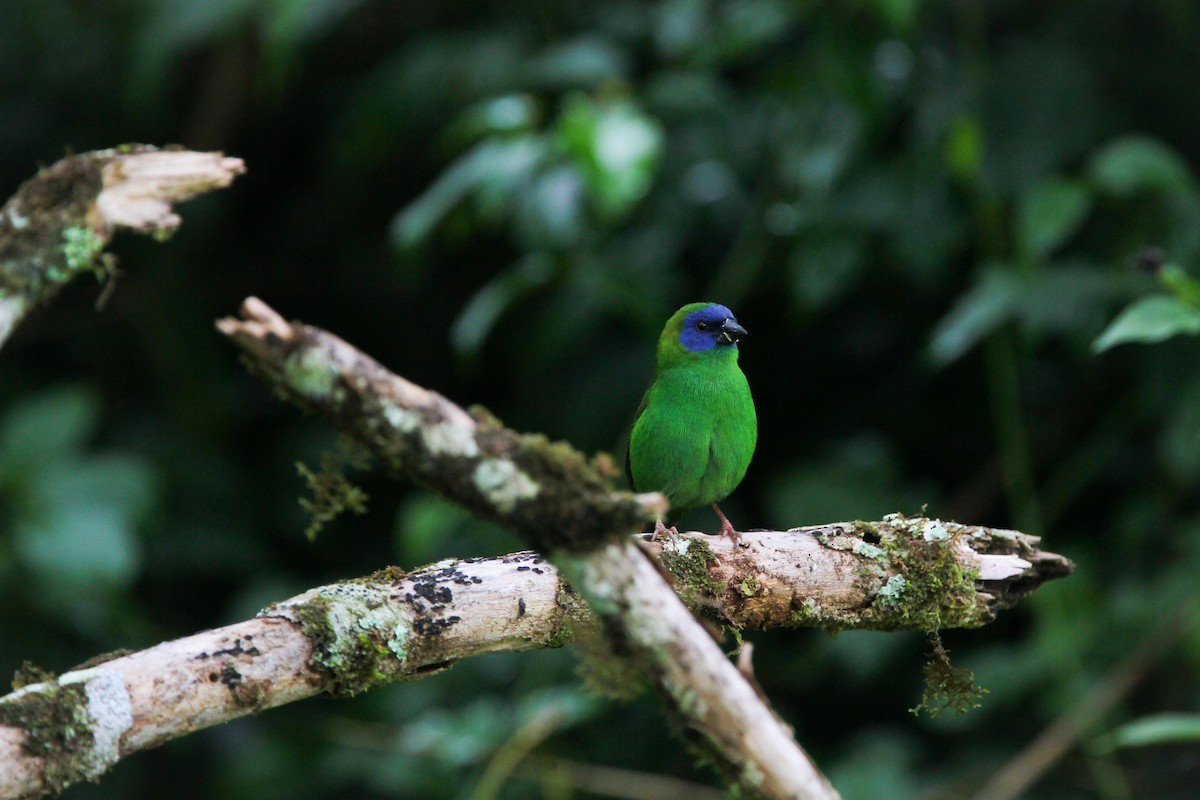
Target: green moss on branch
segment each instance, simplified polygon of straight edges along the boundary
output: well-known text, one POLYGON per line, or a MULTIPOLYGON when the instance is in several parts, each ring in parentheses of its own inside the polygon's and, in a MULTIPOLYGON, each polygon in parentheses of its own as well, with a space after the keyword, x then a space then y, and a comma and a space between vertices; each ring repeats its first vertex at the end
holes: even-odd
POLYGON ((63 685, 53 681, 29 687, 26 691, 11 695, 0 702, 0 726, 17 728, 24 731, 22 749, 29 756, 41 759, 44 765, 41 773, 44 786, 56 793, 77 782, 91 778, 94 774, 93 751, 95 742, 85 683, 63 685))

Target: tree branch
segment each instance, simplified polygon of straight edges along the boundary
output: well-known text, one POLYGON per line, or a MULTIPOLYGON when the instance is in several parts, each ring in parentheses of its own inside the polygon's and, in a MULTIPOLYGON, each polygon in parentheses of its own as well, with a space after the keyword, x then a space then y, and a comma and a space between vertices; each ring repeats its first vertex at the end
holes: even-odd
MULTIPOLYGON (((405 381, 330 333, 287 322, 253 297, 242 306, 243 320, 225 319, 217 327, 246 350, 247 363, 287 399, 326 418, 361 442, 386 466, 507 527, 554 560, 591 605, 582 604, 553 567, 534 554, 441 563, 409 575, 391 569, 365 579, 315 589, 265 610, 256 619, 83 666, 56 679, 18 677, 18 689, 0 700, 0 798, 37 795, 100 776, 124 756, 210 725, 317 693, 353 694, 384 682, 423 677, 472 654, 563 645, 595 617, 612 644, 651 680, 705 754, 747 795, 774 798, 837 798, 834 791, 748 679, 733 666, 664 578, 669 570, 692 610, 736 626, 815 625, 831 628, 923 629, 984 624, 1043 580, 1069 572, 1070 562, 1038 550, 1032 536, 895 516, 879 523, 851 523, 793 531, 744 533, 742 548, 689 533, 662 543, 636 543, 625 535, 667 508, 663 496, 614 491, 618 471, 606 456, 586 459, 565 444, 510 431, 483 409, 463 410, 439 395, 405 381)), ((30 310, 83 271, 111 277, 113 265, 102 251, 119 228, 165 236, 181 223, 170 204, 228 184, 245 169, 240 160, 220 155, 132 146, 68 157, 28 180, 0 210, 0 346, 30 310)))
MULTIPOLYGON (((420 679, 470 656, 562 646, 596 627, 590 611, 549 563, 531 550, 494 558, 443 561, 407 574, 395 569, 314 589, 269 607, 256 618, 73 670, 56 679, 26 686, 0 700, 0 799, 32 796, 100 776, 122 758, 203 728, 324 692, 337 696, 352 695, 391 681, 420 679)), ((953 619, 947 610, 945 626, 979 624, 1039 583, 1070 570, 1069 561, 1037 549, 1034 536, 929 521, 893 519, 876 523, 844 523, 795 530, 743 533, 744 548, 694 531, 647 547, 662 558, 689 604, 718 619, 749 627, 808 626, 891 629, 916 624, 929 610, 906 606, 903 592, 889 605, 858 582, 845 583, 845 575, 870 572, 879 566, 877 554, 840 548, 845 541, 860 541, 859 531, 878 530, 880 537, 901 539, 917 531, 947 527, 962 546, 953 549, 962 568, 980 571, 972 603, 949 603, 952 608, 971 607, 979 612, 953 619), (1023 559, 989 551, 1020 548, 1023 559)))
POLYGON ((160 237, 169 235, 182 222, 170 206, 202 193, 227 186, 245 169, 241 160, 214 153, 159 149, 145 145, 131 145, 109 150, 97 151, 68 157, 44 169, 23 184, 0 210, 0 346, 32 308, 54 296, 65 284, 83 272, 95 272, 100 278, 113 271, 111 263, 102 252, 117 230, 124 229, 160 237))
POLYGON ((888 631, 978 627, 993 621, 998 611, 1011 607, 1046 581, 1068 575, 1075 567, 1068 558, 1039 549, 1040 538, 1013 531, 893 514, 878 522, 853 521, 777 531, 753 531, 741 533, 741 546, 703 534, 691 533, 648 545, 675 578, 680 595, 699 612, 738 628, 810 627, 888 631))
POLYGON ((635 495, 612 488, 618 472, 608 457, 586 459, 568 445, 508 430, 482 408, 468 414, 441 396, 405 381, 340 339, 315 327, 286 321, 258 299, 250 298, 242 305, 242 320, 222 319, 217 327, 245 350, 249 366, 288 400, 329 420, 367 448, 388 468, 426 485, 484 518, 499 522, 553 561, 591 605, 615 651, 628 654, 635 670, 651 680, 693 740, 729 780, 749 795, 773 798, 833 798, 838 795, 795 742, 788 728, 775 716, 674 593, 654 563, 626 536, 667 507, 660 494, 635 495))

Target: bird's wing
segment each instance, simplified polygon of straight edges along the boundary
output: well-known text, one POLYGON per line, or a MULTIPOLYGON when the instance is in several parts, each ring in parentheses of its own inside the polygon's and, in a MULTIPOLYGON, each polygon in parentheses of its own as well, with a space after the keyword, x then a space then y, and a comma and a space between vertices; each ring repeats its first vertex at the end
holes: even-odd
POLYGON ((629 429, 630 433, 626 448, 625 471, 630 488, 633 489, 633 480, 630 455, 632 440, 632 431, 637 422, 646 409, 649 395, 649 389, 644 394, 642 399, 636 411, 632 422, 629 429))

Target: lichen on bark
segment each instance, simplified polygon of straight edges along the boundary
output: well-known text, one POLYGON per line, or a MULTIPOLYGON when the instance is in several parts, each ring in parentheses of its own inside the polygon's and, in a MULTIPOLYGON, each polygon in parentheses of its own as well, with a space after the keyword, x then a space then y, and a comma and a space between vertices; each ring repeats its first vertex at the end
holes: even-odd
POLYGON ((24 732, 22 747, 24 752, 43 761, 42 776, 43 784, 55 793, 75 783, 92 778, 95 773, 91 757, 96 737, 92 729, 93 721, 89 713, 86 687, 83 683, 63 684, 53 681, 46 684, 37 684, 7 697, 0 704, 0 727, 15 727, 24 732))

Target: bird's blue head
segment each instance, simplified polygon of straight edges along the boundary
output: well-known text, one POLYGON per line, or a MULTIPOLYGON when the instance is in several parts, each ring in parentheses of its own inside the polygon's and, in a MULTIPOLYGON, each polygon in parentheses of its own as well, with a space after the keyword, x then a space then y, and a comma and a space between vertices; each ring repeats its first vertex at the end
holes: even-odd
POLYGON ((748 333, 737 321, 732 311, 722 304, 705 304, 687 313, 683 320, 678 341, 688 352, 696 353, 722 347, 736 347, 739 339, 748 333))

